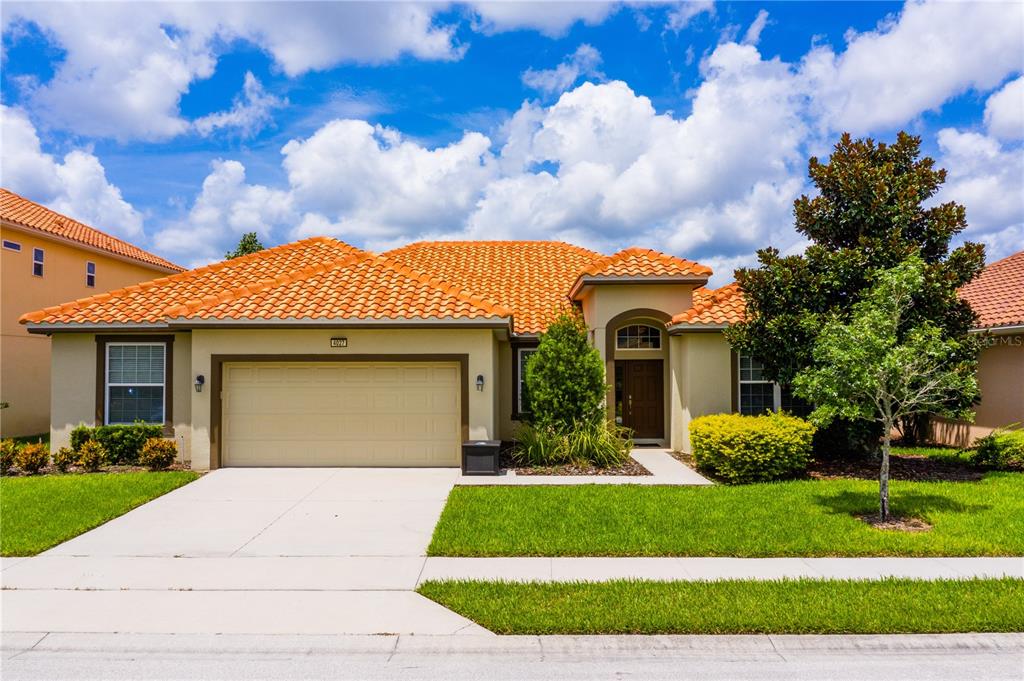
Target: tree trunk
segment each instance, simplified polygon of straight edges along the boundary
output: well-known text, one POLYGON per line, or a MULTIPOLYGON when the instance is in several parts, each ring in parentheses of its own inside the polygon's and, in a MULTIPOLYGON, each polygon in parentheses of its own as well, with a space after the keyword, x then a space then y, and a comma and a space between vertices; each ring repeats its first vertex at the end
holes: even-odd
POLYGON ((880 518, 883 522, 889 519, 889 466, 890 444, 891 431, 888 428, 883 435, 882 454, 882 460, 880 474, 880 518))

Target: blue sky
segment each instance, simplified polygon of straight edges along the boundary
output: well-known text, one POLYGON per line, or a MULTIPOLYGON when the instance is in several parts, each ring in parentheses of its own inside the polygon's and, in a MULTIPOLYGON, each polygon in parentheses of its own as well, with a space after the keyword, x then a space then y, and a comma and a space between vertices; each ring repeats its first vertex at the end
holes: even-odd
POLYGON ((967 204, 971 239, 985 241, 992 259, 1020 249, 1024 239, 1024 10, 1020 4, 781 2, 382 4, 336 3, 3 4, 3 185, 189 266, 217 259, 245 231, 257 230, 267 245, 325 233, 367 248, 382 249, 419 238, 560 238, 608 252, 629 245, 644 245, 708 262, 722 284, 763 245, 797 252, 804 244, 792 229, 791 201, 806 191, 806 157, 826 154, 842 130, 889 140, 901 128, 922 136, 924 150, 949 169, 950 179, 940 198, 967 204))

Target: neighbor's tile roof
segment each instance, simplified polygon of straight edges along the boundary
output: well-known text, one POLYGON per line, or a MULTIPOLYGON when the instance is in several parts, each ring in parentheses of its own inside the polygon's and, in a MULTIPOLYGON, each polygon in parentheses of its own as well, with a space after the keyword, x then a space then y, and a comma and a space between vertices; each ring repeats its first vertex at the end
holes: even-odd
POLYGON ((689 309, 674 316, 669 323, 670 326, 679 325, 729 325, 744 321, 745 303, 738 283, 734 282, 717 289, 698 288, 693 291, 693 306, 689 309))
POLYGON ((23 320, 38 323, 158 323, 182 319, 226 320, 307 319, 341 318, 354 319, 402 319, 508 317, 509 310, 471 296, 458 287, 327 237, 315 237, 193 270, 24 315, 23 320))
POLYGON ((4 188, 0 188, 0 218, 20 226, 76 242, 123 257, 132 259, 148 265, 153 265, 172 271, 182 271, 183 268, 131 244, 29 200, 4 188))
POLYGON ((581 271, 603 257, 598 253, 563 242, 551 241, 436 241, 415 243, 384 253, 386 257, 414 269, 433 274, 481 298, 510 309, 513 313, 515 333, 538 333, 546 329, 549 321, 559 308, 568 303, 568 292, 581 271))
POLYGON ((713 270, 701 264, 656 251, 637 247, 632 247, 620 251, 610 256, 603 257, 591 264, 582 271, 581 275, 608 277, 622 277, 655 276, 676 277, 680 276, 704 278, 711 276, 713 270))
POLYGON ((960 296, 968 302, 977 314, 979 328, 987 328, 1020 325, 1024 324, 1024 251, 1020 251, 986 267, 978 277, 960 289, 960 296))

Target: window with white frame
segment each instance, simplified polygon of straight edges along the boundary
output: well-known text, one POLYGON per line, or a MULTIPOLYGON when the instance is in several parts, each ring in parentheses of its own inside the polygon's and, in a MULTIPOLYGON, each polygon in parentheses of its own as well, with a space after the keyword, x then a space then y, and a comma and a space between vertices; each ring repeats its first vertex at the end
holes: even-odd
POLYGON ((96 263, 87 260, 86 267, 86 287, 95 287, 96 281, 96 263))
POLYGON ((529 397, 526 382, 526 370, 527 360, 537 351, 537 347, 516 347, 517 369, 518 374, 516 382, 516 408, 517 414, 529 414, 530 410, 529 397))
POLYGON ((34 276, 42 277, 44 272, 44 250, 41 248, 33 248, 33 257, 32 272, 34 276))
POLYGON ((763 363, 748 354, 740 354, 738 358, 739 366, 739 412, 745 415, 758 415, 770 411, 783 411, 799 416, 806 416, 812 410, 811 406, 792 393, 790 386, 782 386, 765 378, 763 363))
POLYGON ((105 424, 131 424, 139 421, 160 424, 164 423, 166 343, 107 343, 106 348, 106 404, 105 424))
POLYGON ((661 333, 658 328, 646 325, 635 324, 622 327, 616 331, 616 349, 661 349, 661 333))
POLYGON ((20 243, 4 239, 2 242, 3 249, 10 250, 16 252, 20 252, 22 247, 20 243))

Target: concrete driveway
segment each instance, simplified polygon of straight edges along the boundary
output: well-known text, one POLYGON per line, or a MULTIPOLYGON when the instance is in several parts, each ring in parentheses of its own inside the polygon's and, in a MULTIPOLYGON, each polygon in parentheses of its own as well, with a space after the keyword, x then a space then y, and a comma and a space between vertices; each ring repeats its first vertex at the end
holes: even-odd
POLYGON ((459 476, 458 469, 221 469, 33 558, 2 562, 2 631, 7 632, 89 632, 277 634, 488 633, 480 627, 413 592, 425 562, 425 550, 449 492, 459 476))

